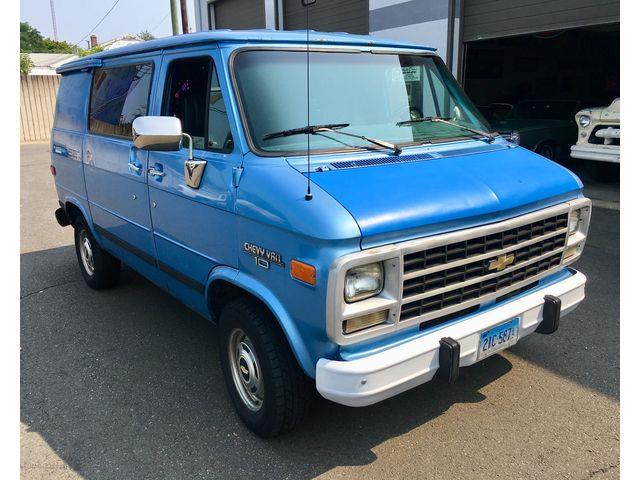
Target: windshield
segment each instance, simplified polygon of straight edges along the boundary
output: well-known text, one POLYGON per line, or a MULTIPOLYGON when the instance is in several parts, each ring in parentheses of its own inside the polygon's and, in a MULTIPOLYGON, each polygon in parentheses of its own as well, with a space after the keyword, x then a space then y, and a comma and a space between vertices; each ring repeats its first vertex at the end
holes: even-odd
MULTIPOLYGON (((423 122, 401 125, 397 123, 420 117, 443 117, 461 125, 489 132, 489 127, 450 74, 439 57, 397 54, 383 54, 310 51, 310 125, 349 124, 342 131, 371 137, 400 145, 418 144, 446 139, 471 137, 476 135, 454 125, 432 122, 423 122)), ((306 71, 306 50, 247 50, 239 53, 234 61, 234 72, 245 119, 253 145, 260 151, 270 154, 306 152, 307 144, 306 134, 266 138, 268 134, 307 126, 306 71)), ((343 150, 349 148, 373 148, 366 140, 338 136, 333 132, 322 132, 310 136, 311 151, 343 150)))

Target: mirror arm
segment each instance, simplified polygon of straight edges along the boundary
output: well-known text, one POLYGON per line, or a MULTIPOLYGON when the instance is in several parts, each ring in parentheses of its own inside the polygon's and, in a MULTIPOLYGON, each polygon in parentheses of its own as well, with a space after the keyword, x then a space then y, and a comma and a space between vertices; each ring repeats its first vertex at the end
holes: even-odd
POLYGON ((185 133, 182 133, 182 136, 187 139, 188 143, 189 152, 188 156, 188 160, 193 160, 193 143, 192 138, 189 134, 185 133))

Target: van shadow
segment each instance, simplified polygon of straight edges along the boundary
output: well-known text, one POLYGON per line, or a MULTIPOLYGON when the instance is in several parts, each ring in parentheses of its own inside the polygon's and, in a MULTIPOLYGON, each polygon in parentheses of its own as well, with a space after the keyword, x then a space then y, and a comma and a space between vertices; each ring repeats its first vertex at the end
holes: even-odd
POLYGON ((424 385, 374 406, 358 409, 345 407, 317 398, 309 419, 297 430, 276 439, 262 440, 247 431, 235 415, 218 366, 217 328, 130 270, 125 268, 120 286, 98 293, 87 288, 81 279, 72 246, 21 255, 21 421, 47 441, 50 448, 74 470, 88 479, 117 478, 227 478, 245 475, 251 478, 312 478, 335 467, 368 464, 377 459, 372 449, 386 440, 405 433, 436 418, 454 404, 481 402, 485 397, 478 391, 508 372, 512 365, 502 356, 491 357, 481 365, 464 369, 456 385, 424 385))
POLYGON ((620 276, 619 212, 593 207, 589 235, 584 254, 573 267, 587 275, 586 298, 575 311, 562 318, 558 331, 552 335, 533 335, 511 348, 510 352, 583 386, 618 400, 620 391, 620 276))

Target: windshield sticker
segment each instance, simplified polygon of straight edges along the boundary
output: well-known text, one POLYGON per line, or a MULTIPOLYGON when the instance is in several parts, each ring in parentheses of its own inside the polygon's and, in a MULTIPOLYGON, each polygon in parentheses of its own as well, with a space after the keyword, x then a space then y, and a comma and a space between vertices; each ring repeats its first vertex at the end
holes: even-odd
POLYGON ((391 80, 394 82, 411 82, 420 81, 420 66, 411 66, 407 67, 398 67, 391 69, 391 80))

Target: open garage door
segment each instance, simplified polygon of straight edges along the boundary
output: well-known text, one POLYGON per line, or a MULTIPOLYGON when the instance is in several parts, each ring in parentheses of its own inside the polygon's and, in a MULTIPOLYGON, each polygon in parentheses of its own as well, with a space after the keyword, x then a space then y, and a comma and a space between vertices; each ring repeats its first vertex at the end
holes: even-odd
POLYGON ((614 23, 471 41, 464 44, 464 67, 462 79, 465 91, 491 124, 493 130, 508 134, 521 145, 555 160, 567 159, 571 148, 579 137, 574 114, 585 108, 609 106, 620 94, 619 80, 620 62, 620 23, 614 23))
POLYGON ((619 94, 619 24, 612 24, 486 40, 469 42, 465 46, 465 64, 463 81, 465 90, 477 106, 493 102, 515 103, 530 99, 571 99, 587 106, 609 105, 619 94))
MULTIPOLYGON (((368 26, 369 6, 367 0, 324 0, 318 2, 309 8, 309 28, 319 31, 336 32, 346 32, 356 34, 369 34, 368 26)), ((306 28, 306 12, 300 0, 283 0, 284 26, 286 30, 301 30, 306 28)))
POLYGON ((619 0, 465 0, 463 14, 463 42, 518 35, 530 33, 612 23, 619 23, 619 0))

